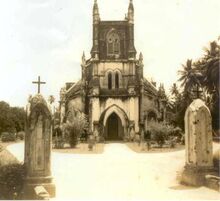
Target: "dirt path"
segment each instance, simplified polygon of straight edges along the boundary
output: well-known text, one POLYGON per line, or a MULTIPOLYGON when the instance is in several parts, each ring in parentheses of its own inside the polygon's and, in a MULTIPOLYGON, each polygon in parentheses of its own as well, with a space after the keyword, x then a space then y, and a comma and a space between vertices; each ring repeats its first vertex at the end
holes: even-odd
MULTIPOLYGON (((153 200, 157 199, 194 200, 204 200, 220 199, 220 194, 217 192, 204 187, 198 188, 186 187, 178 184, 176 177, 184 165, 184 151, 171 152, 167 153, 139 154, 135 153, 124 144, 116 143, 118 144, 106 144, 104 150, 104 154, 88 154, 82 155, 76 154, 52 153, 52 170, 57 190, 57 194, 56 199, 63 199, 80 200, 84 199, 91 200, 93 199, 98 200, 109 199, 113 200, 120 199, 132 200, 143 199, 153 200)), ((7 148, 20 160, 23 160, 23 144, 17 144, 11 145, 7 148)))

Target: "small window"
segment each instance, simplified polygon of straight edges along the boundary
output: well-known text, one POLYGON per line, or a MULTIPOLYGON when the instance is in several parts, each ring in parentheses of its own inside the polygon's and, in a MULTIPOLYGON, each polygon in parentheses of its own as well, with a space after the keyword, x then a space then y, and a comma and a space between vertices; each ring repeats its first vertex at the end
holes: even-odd
POLYGON ((108 76, 108 89, 110 89, 111 91, 112 87, 112 73, 109 73, 108 76))
POLYGON ((119 76, 118 72, 116 72, 115 77, 115 88, 118 89, 119 87, 119 76))

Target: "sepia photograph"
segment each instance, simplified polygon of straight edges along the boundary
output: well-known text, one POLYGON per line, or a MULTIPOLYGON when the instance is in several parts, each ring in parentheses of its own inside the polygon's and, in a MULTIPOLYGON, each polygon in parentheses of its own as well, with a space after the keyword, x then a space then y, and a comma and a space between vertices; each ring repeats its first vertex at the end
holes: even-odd
POLYGON ((147 200, 220 200, 220 146, 219 109, 220 27, 220 0, 1 0, 0 5, 0 173, 0 200, 147 200))

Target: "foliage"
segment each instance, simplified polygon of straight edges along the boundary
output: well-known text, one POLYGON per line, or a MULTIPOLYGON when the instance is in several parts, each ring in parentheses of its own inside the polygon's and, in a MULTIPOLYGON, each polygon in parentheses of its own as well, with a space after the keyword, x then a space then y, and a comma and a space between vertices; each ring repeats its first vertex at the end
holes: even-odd
MULTIPOLYGON (((177 87, 175 83, 171 89, 171 93, 173 96, 175 101, 174 106, 175 104, 175 113, 174 124, 180 126, 182 129, 184 126, 184 117, 186 109, 195 97, 194 89, 202 89, 203 94, 199 96, 204 100, 212 113, 213 127, 215 129, 219 129, 219 79, 220 55, 220 45, 218 41, 214 41, 210 43, 209 47, 204 49, 205 53, 201 58, 194 62, 188 59, 185 65, 182 65, 182 70, 178 71, 180 75, 179 80, 181 92, 177 87)), ((197 93, 196 96, 198 98, 197 93)))
POLYGON ((84 114, 78 111, 75 111, 74 108, 72 108, 68 115, 67 120, 67 122, 63 125, 65 138, 68 143, 69 141, 69 143, 71 147, 75 147, 77 145, 78 141, 78 139, 82 136, 85 131, 88 131, 88 125, 89 125, 86 117, 84 114))
POLYGON ((194 68, 192 60, 190 60, 188 59, 185 65, 182 65, 183 69, 178 71, 178 72, 180 75, 179 81, 181 82, 181 87, 183 87, 185 92, 190 92, 190 91, 194 86, 199 85, 200 85, 200 80, 202 79, 202 75, 201 72, 194 68))
POLYGON ((7 103, 3 101, 1 101, 0 104, 0 133, 5 132, 18 132, 24 130, 25 120, 25 112, 23 108, 15 107, 9 107, 11 106, 7 103))
POLYGON ((23 131, 21 131, 17 133, 17 138, 21 139, 19 140, 24 140, 25 134, 25 132, 23 131))
POLYGON ((167 140, 169 135, 170 136, 172 133, 174 129, 174 127, 170 125, 163 123, 152 121, 149 124, 148 128, 148 132, 150 132, 151 140, 156 141, 159 146, 162 147, 165 142, 166 138, 167 140))
POLYGON ((4 132, 1 134, 1 138, 2 142, 6 142, 15 141, 16 140, 16 136, 15 133, 8 132, 4 132))
POLYGON ((0 191, 0 195, 4 197, 0 199, 21 199, 21 195, 24 181, 25 174, 25 170, 24 165, 20 164, 9 164, 1 167, 0 168, 0 187, 1 185, 0 191))

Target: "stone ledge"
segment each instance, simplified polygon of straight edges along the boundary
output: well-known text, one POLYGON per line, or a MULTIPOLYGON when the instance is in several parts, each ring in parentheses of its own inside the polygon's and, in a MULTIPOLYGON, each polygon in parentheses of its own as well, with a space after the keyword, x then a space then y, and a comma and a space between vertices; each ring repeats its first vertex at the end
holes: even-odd
POLYGON ((41 186, 49 193, 50 198, 54 198, 56 195, 56 188, 54 183, 48 183, 34 184, 30 184, 26 183, 24 186, 23 190, 24 194, 23 199, 28 200, 33 200, 37 199, 36 197, 35 188, 40 185, 41 186))
POLYGON ((205 177, 206 181, 206 185, 207 187, 215 190, 219 192, 220 192, 220 178, 219 176, 211 175, 206 175, 205 177))
POLYGON ((182 171, 181 179, 181 183, 184 184, 193 186, 197 186, 197 187, 201 186, 205 186, 206 184, 206 178, 205 178, 207 174, 209 174, 214 173, 214 169, 211 167, 198 167, 185 166, 183 173, 182 171))

